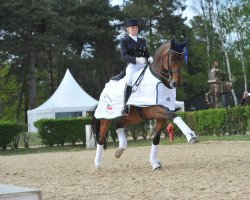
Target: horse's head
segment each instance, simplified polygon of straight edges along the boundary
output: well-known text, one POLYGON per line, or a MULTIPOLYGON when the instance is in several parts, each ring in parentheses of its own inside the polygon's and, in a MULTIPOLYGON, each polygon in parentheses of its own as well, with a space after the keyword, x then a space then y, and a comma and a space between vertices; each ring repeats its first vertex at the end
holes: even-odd
POLYGON ((155 72, 163 79, 168 82, 167 84, 171 87, 176 87, 180 85, 182 80, 181 73, 182 68, 184 60, 184 49, 187 43, 187 39, 184 43, 179 43, 174 40, 174 39, 170 42, 164 43, 159 49, 156 53, 155 55, 153 64, 152 64, 156 71, 155 72))

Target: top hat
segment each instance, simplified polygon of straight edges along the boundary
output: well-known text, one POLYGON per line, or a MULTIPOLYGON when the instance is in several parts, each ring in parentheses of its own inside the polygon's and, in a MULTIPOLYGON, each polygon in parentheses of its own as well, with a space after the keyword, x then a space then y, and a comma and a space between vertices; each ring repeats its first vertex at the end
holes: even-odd
POLYGON ((130 19, 126 21, 126 26, 125 24, 126 27, 135 26, 139 26, 138 20, 134 19, 130 19))

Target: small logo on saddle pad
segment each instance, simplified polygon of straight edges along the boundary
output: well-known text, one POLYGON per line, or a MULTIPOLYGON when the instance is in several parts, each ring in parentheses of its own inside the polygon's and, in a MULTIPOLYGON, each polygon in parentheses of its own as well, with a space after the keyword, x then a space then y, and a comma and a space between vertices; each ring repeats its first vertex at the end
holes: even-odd
POLYGON ((113 110, 111 106, 110 106, 108 103, 106 107, 107 113, 112 114, 113 114, 113 110))
POLYGON ((171 100, 171 98, 169 96, 167 99, 166 97, 166 101, 170 102, 171 100))
POLYGON ((112 101, 108 94, 105 94, 104 96, 104 100, 108 102, 112 102, 112 101))

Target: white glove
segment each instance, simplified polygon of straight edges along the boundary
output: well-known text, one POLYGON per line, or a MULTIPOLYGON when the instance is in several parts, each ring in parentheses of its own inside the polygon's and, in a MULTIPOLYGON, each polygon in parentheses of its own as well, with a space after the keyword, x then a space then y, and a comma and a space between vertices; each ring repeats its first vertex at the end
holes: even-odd
POLYGON ((151 55, 148 59, 148 60, 150 63, 151 65, 153 62, 153 57, 151 55))
POLYGON ((146 59, 143 57, 136 57, 136 63, 141 64, 146 64, 146 59))

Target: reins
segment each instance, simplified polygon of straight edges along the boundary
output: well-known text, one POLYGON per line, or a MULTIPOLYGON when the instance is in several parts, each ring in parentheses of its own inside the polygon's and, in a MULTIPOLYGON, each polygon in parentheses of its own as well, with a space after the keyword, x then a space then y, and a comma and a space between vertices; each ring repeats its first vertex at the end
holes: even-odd
POLYGON ((158 79, 162 81, 167 83, 167 85, 166 86, 171 89, 174 87, 169 85, 171 84, 169 84, 172 78, 172 75, 176 73, 181 73, 181 70, 172 70, 170 65, 169 62, 169 54, 171 53, 177 55, 180 59, 182 58, 184 54, 183 52, 181 53, 174 51, 170 49, 169 49, 167 53, 162 59, 163 61, 167 55, 167 69, 161 70, 157 68, 152 67, 152 65, 147 64, 144 68, 143 70, 135 82, 132 87, 132 92, 136 92, 138 88, 138 87, 141 82, 143 78, 147 67, 149 67, 150 70, 153 75, 158 79))
POLYGON ((133 93, 137 91, 138 87, 142 80, 144 76, 146 70, 149 65, 147 64, 144 68, 139 76, 135 82, 132 87, 132 91, 133 93), (136 86, 136 89, 134 89, 134 86, 136 86))
POLYGON ((184 54, 183 53, 179 53, 175 51, 171 50, 168 50, 167 54, 162 58, 163 61, 166 57, 167 55, 167 67, 169 68, 162 70, 161 70, 157 68, 153 68, 151 64, 150 68, 149 66, 150 70, 155 77, 162 81, 166 81, 167 83, 167 87, 172 88, 173 88, 169 83, 172 78, 172 75, 176 73, 181 73, 181 72, 180 68, 179 70, 172 70, 170 65, 169 62, 169 54, 170 52, 177 55, 179 57, 177 58, 182 58, 184 54))
POLYGON ((169 75, 169 73, 165 73, 165 72, 158 70, 160 69, 154 68, 152 68, 151 66, 149 67, 151 71, 158 79, 163 80, 169 81, 171 78, 169 75))

